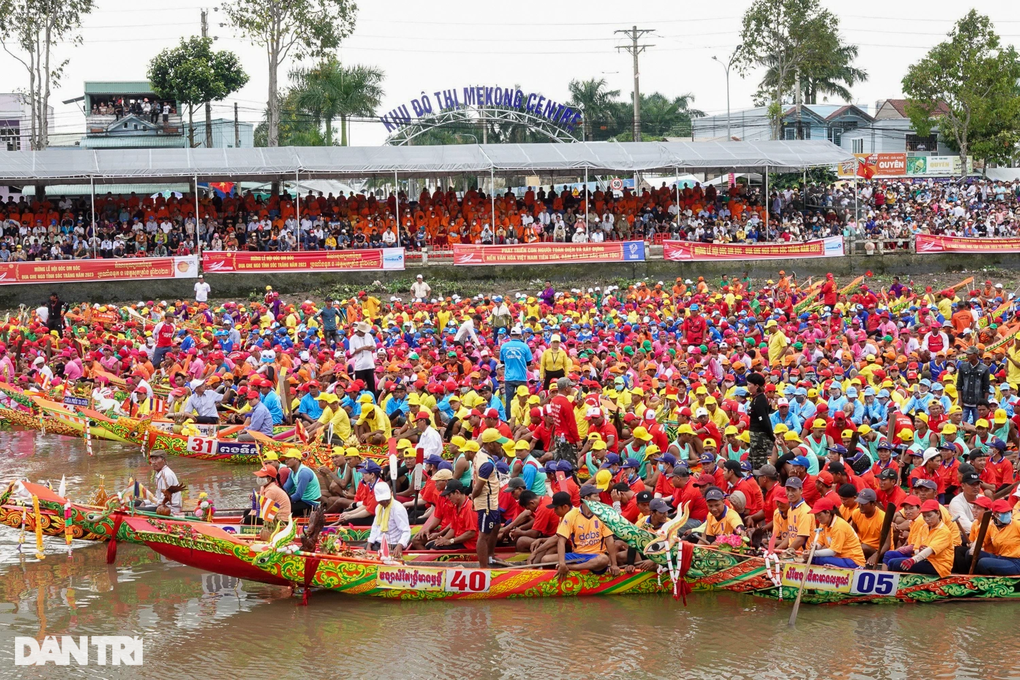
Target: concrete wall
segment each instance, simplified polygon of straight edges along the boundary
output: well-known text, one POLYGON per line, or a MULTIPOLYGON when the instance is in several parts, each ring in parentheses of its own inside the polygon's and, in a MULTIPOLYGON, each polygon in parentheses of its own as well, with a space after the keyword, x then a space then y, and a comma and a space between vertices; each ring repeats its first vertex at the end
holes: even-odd
MULTIPOLYGON (((669 281, 678 277, 716 279, 722 274, 739 275, 745 272, 758 279, 775 278, 779 269, 796 272, 800 278, 823 275, 830 271, 839 277, 858 276, 869 270, 878 275, 910 275, 988 269, 1020 269, 1020 254, 984 255, 955 254, 935 255, 893 254, 872 256, 856 255, 838 258, 744 262, 736 261, 684 263, 653 260, 644 262, 530 266, 478 267, 443 265, 410 268, 402 272, 370 272, 287 274, 212 274, 207 277, 215 298, 246 299, 252 292, 261 291, 268 285, 284 294, 306 292, 330 287, 337 284, 368 285, 375 281, 410 281, 420 272, 428 279, 460 282, 471 288, 490 290, 541 280, 552 280, 560 286, 584 283, 611 282, 616 279, 633 280, 643 279, 669 281)), ((42 305, 52 290, 68 302, 136 302, 142 300, 190 298, 193 294, 194 279, 177 279, 46 285, 0 285, 0 309, 12 309, 23 303, 31 307, 42 305)))

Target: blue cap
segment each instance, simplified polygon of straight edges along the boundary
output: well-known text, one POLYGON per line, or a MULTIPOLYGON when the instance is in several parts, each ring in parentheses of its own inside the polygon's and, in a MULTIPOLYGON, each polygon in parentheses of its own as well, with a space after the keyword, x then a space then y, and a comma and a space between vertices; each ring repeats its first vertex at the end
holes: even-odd
POLYGON ((841 445, 835 445, 831 447, 828 447, 828 451, 837 453, 844 456, 848 452, 847 448, 841 445))
POLYGON ((635 458, 630 458, 628 457, 621 467, 628 468, 632 468, 636 469, 640 466, 640 462, 635 458))
POLYGON ((666 453, 661 456, 652 459, 658 462, 664 462, 670 465, 676 465, 677 461, 676 457, 672 454, 666 453))
POLYGON ((568 473, 573 472, 573 467, 571 463, 566 460, 561 460, 557 462, 557 470, 568 473))
POLYGON ((498 461, 495 467, 497 472, 501 474, 508 474, 510 471, 510 467, 506 462, 502 461, 498 461))
POLYGON ((373 461, 367 461, 357 468, 364 472, 378 474, 382 471, 379 465, 373 461))
POLYGON ((748 390, 742 386, 738 386, 734 392, 735 396, 741 396, 746 397, 748 394, 748 390))
POLYGON ((437 454, 430 454, 424 458, 424 463, 435 465, 440 465, 444 460, 437 454))
POLYGON ((810 465, 808 458, 804 456, 796 456, 790 461, 791 465, 803 467, 807 469, 810 465))
POLYGON ((544 466, 544 470, 548 473, 555 473, 557 470, 557 461, 548 461, 544 466))
POLYGON ((875 396, 875 392, 874 388, 869 386, 864 391, 864 395, 867 396, 875 396))
POLYGON ((932 383, 931 382, 928 378, 924 378, 922 379, 921 379, 919 384, 922 385, 926 386, 931 387, 932 383))
POLYGON ((715 462, 716 458, 714 454, 703 453, 701 456, 701 463, 703 464, 715 462))
POLYGON ((453 471, 453 466, 450 462, 446 461, 442 461, 437 465, 437 470, 446 470, 453 471))
POLYGON ((846 391, 846 396, 849 397, 857 397, 858 393, 856 388, 854 387, 849 387, 846 391))
POLYGON ((807 396, 807 389, 803 387, 799 387, 796 391, 796 395, 799 396, 807 396))
POLYGON ((612 465, 614 464, 618 465, 620 462, 620 455, 613 453, 609 453, 606 457, 606 462, 612 465))
POLYGON ((741 471, 747 472, 751 472, 753 468, 751 462, 748 460, 744 460, 740 462, 740 467, 741 471))

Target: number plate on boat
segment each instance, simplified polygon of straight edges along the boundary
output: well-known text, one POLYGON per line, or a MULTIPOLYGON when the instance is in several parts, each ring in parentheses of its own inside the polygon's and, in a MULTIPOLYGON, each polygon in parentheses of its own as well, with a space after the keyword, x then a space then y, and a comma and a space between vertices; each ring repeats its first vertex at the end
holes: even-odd
POLYGON ((217 440, 211 438, 188 436, 188 451, 194 453, 211 455, 217 453, 217 440))
POLYGON ((805 578, 806 570, 806 588, 822 591, 847 593, 857 595, 894 595, 898 585, 899 574, 896 573, 814 566, 807 568, 800 564, 784 564, 782 571, 782 585, 797 588, 805 578))
POLYGON ((402 566, 380 566, 377 570, 376 583, 377 587, 383 589, 434 591, 443 591, 445 569, 439 568, 406 567, 402 566))
POLYGON ((490 583, 490 575, 489 571, 479 569, 475 570, 455 569, 449 569, 446 574, 445 589, 448 592, 479 593, 489 591, 490 583))

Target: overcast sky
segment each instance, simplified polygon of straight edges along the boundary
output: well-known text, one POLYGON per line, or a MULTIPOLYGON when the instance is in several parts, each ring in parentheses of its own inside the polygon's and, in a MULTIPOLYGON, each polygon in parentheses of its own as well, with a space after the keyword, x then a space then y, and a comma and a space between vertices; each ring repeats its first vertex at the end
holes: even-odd
MULTIPOLYGON (((507 13, 503 3, 451 0, 425 4, 404 0, 360 4, 356 31, 339 52, 343 62, 374 65, 385 71, 383 113, 426 92, 467 86, 516 84, 561 102, 566 99, 569 80, 603 76, 627 100, 633 84, 631 56, 614 48, 626 41, 613 31, 635 25, 656 30, 642 40, 654 46, 641 55, 641 92, 659 91, 670 96, 691 92, 696 106, 710 114, 726 112, 724 69, 710 58, 729 56, 738 41, 741 14, 751 1, 686 3, 656 0, 515 5, 522 11, 507 13), (537 6, 538 16, 523 9, 537 6)), ((200 8, 207 7, 196 0, 181 0, 181 4, 143 0, 96 0, 97 10, 85 20, 82 46, 61 46, 58 56, 70 59, 63 82, 51 96, 56 112, 56 133, 85 132, 81 110, 60 101, 82 95, 84 80, 144 80, 148 61, 163 48, 177 44, 180 38, 200 34, 200 8)), ((869 81, 853 88, 854 103, 872 106, 879 99, 903 96, 900 81, 909 65, 922 57, 971 6, 943 0, 862 0, 852 3, 822 2, 840 16, 843 35, 861 48, 858 64, 870 73, 869 81)), ((233 102, 239 103, 241 120, 256 122, 261 119, 268 85, 264 50, 236 38, 229 26, 220 26, 223 12, 210 12, 211 34, 218 37, 217 47, 238 52, 251 79, 247 87, 224 102, 214 105, 214 117, 233 117, 233 102)), ((1020 36, 1020 2, 981 2, 977 9, 990 14, 1003 41, 1016 45, 1020 36)), ((0 91, 8 92, 27 86, 27 74, 15 60, 0 51, 0 91)), ((759 73, 741 79, 736 73, 731 74, 731 106, 734 111, 750 106, 759 73)), ((381 123, 363 123, 352 127, 352 145, 378 145, 387 135, 381 123)))

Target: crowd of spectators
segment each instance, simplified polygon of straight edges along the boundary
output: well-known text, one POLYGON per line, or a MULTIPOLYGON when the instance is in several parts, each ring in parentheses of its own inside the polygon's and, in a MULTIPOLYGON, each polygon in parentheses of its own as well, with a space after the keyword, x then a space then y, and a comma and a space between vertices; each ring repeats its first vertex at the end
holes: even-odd
POLYGON ((423 190, 415 201, 401 194, 399 212, 393 194, 385 198, 363 193, 295 196, 202 195, 196 205, 194 195, 102 195, 95 198, 96 217, 94 230, 90 197, 8 200, 0 205, 0 261, 188 255, 195 252, 200 240, 203 249, 274 251, 403 247, 412 251, 428 246, 441 250, 457 243, 510 244, 545 241, 578 243, 644 239, 674 239, 723 243, 801 241, 833 235, 896 244, 922 233, 984 237, 1020 235, 1019 182, 973 181, 963 185, 938 181, 898 182, 885 180, 860 183, 856 200, 851 183, 773 190, 765 202, 758 188, 705 186, 645 188, 641 193, 602 191, 584 193, 528 188, 520 197, 509 191, 493 199, 479 191, 423 190))

